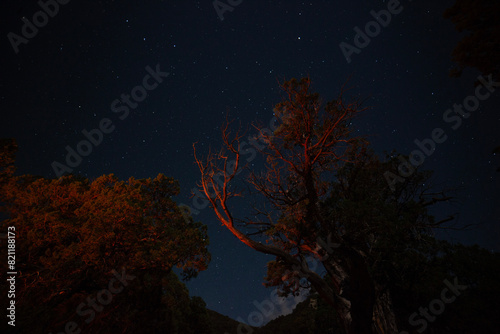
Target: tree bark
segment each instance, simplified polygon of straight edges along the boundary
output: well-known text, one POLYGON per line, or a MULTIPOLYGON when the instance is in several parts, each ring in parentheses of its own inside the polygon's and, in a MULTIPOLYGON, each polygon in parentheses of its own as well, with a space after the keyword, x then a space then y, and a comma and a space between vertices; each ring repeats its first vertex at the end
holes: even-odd
POLYGON ((385 290, 377 295, 373 311, 373 315, 374 333, 383 334, 398 334, 399 332, 397 326, 396 320, 392 305, 390 294, 389 290, 385 290))

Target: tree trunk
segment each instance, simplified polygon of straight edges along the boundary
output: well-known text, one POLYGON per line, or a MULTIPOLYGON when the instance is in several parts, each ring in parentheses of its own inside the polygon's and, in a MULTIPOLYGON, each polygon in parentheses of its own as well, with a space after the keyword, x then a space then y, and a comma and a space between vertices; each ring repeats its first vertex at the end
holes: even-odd
POLYGON ((346 258, 345 265, 349 276, 346 288, 346 296, 351 302, 351 316, 352 320, 351 329, 351 333, 368 334, 373 334, 372 328, 373 316, 373 312, 375 301, 375 288, 365 260, 358 252, 350 249, 346 251, 346 258))
POLYGON ((383 334, 395 334, 399 333, 397 326, 396 320, 392 305, 390 294, 388 290, 378 293, 375 304, 373 311, 373 321, 375 329, 374 333, 383 334))
POLYGON ((341 299, 345 302, 341 305, 332 305, 336 310, 341 320, 346 334, 397 334, 398 332, 394 313, 392 307, 389 291, 378 292, 369 273, 367 264, 362 256, 354 250, 347 250, 343 249, 343 254, 347 260, 337 264, 334 259, 329 259, 323 263, 336 288, 335 294, 337 295, 335 299, 341 299))

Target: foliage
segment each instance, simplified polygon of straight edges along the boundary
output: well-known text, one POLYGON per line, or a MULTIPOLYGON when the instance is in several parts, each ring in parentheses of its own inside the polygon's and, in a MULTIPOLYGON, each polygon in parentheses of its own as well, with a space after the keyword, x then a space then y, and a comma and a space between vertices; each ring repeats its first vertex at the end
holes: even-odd
POLYGON ((500 77, 500 67, 498 60, 500 53, 500 23, 497 16, 500 12, 500 2, 491 0, 457 0, 453 6, 445 11, 444 17, 451 20, 455 25, 456 30, 459 32, 467 31, 468 32, 456 46, 452 54, 453 60, 457 63, 457 67, 450 71, 450 75, 455 76, 460 76, 465 67, 475 67, 486 76, 492 74, 494 81, 499 81, 500 77))
MULTIPOLYGON (((174 326, 180 315, 168 317, 169 312, 180 312, 172 303, 174 293, 187 300, 185 305, 199 310, 203 308, 199 300, 194 300, 191 306, 187 290, 171 289, 177 279, 171 271, 177 266, 186 280, 195 277, 199 271, 205 270, 210 259, 206 226, 184 215, 172 198, 180 192, 178 182, 161 174, 153 179, 130 179, 126 182, 118 180, 114 175, 104 175, 92 181, 81 177, 72 175, 53 180, 29 175, 14 176, 11 165, 14 152, 11 145, 4 145, 1 163, 3 180, 0 196, 7 219, 1 222, 2 230, 6 231, 8 225, 16 228, 16 268, 19 274, 17 278, 16 305, 18 309, 17 321, 33 333, 54 331, 72 320, 94 333, 105 332, 111 328, 124 330, 145 322, 150 325, 137 328, 142 332, 147 332, 145 328, 158 328, 174 326), (113 296, 113 300, 87 324, 83 320, 89 318, 76 315, 77 306, 108 286, 114 271, 120 273, 124 272, 134 278, 121 292, 113 296)), ((176 327, 184 330, 186 326, 182 324, 176 327)))

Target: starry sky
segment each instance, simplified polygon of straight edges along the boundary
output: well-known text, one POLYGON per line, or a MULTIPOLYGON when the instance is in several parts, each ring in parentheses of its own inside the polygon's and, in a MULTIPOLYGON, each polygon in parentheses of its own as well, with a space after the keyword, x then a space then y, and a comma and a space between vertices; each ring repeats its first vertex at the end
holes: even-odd
MULTIPOLYGON (((62 1, 47 17, 36 13, 42 9, 37 1, 2 1, 0 26, 3 37, 1 45, 1 137, 15 137, 19 145, 17 172, 55 178, 54 161, 64 164, 68 146, 74 149, 85 137, 82 132, 101 127, 106 130, 97 146, 73 168, 73 172, 92 178, 112 172, 121 179, 154 177, 159 173, 179 179, 182 191, 176 201, 193 206, 191 192, 200 176, 194 161, 192 143, 198 141, 199 154, 207 154, 209 145, 216 148, 221 146, 220 126, 228 113, 245 127, 256 122, 269 124, 274 105, 280 101, 278 83, 286 79, 310 76, 315 90, 327 100, 334 99, 348 77, 352 95, 365 99, 369 109, 355 121, 357 133, 368 136, 376 153, 393 150, 407 155, 416 148, 414 141, 429 138, 434 128, 442 128, 448 137, 421 166, 435 171, 434 180, 437 185, 460 188, 453 203, 437 208, 434 213, 439 217, 458 213, 454 226, 477 224, 477 229, 464 231, 436 231, 437 236, 452 241, 479 245, 499 252, 499 213, 500 157, 491 153, 499 144, 499 93, 494 91, 456 130, 442 120, 444 112, 474 93, 473 83, 479 74, 475 69, 467 69, 461 78, 450 78, 447 73, 452 66, 451 52, 462 36, 442 14, 454 1, 401 1, 396 15, 357 53, 352 53, 348 62, 339 45, 343 42, 353 45, 357 27, 361 28, 374 19, 370 12, 386 9, 391 1, 248 1, 220 1, 231 9, 218 14, 212 1, 62 1), (23 25, 37 19, 40 26, 36 31, 24 28, 29 38, 13 43, 14 34, 22 39, 23 25), (129 95, 136 96, 140 102, 123 102, 129 95)), ((197 211, 193 218, 208 225, 212 258, 209 269, 187 284, 191 294, 201 296, 209 308, 231 317, 245 320, 256 308, 253 302, 267 300, 273 291, 262 286, 266 262, 274 258, 250 250, 220 225, 210 208, 197 211)), ((291 300, 287 307, 277 308, 276 313, 286 312, 293 304, 291 300)))

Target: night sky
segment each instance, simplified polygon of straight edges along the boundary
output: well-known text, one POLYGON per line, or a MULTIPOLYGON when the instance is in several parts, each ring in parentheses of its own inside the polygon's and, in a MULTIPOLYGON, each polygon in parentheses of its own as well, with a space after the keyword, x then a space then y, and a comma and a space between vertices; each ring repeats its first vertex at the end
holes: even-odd
MULTIPOLYGON (((369 11, 387 9, 388 1, 229 1, 237 6, 219 16, 211 1, 71 1, 59 5, 59 11, 15 50, 8 38, 10 32, 21 36, 23 26, 41 7, 36 1, 3 1, 1 11, 2 49, 0 102, 2 110, 1 137, 14 137, 19 145, 17 160, 18 171, 54 179, 53 161, 66 165, 67 146, 74 149, 85 137, 82 132, 101 127, 106 130, 100 142, 72 171, 90 178, 112 173, 121 179, 155 177, 159 172, 180 180, 182 192, 177 201, 194 207, 190 194, 200 177, 193 155, 192 143, 198 141, 199 154, 207 154, 209 145, 218 149, 221 144, 220 128, 227 112, 245 128, 256 122, 270 124, 274 105, 280 101, 278 82, 310 75, 315 90, 327 101, 335 98, 344 82, 349 78, 350 94, 364 99, 370 108, 356 120, 357 134, 368 135, 376 153, 393 150, 407 155, 417 147, 413 141, 431 137, 433 128, 442 128, 447 137, 425 161, 421 168, 435 170, 433 181, 439 186, 460 188, 453 203, 438 208, 434 213, 441 218, 456 213, 455 227, 478 223, 474 230, 462 231, 448 230, 436 232, 439 237, 467 244, 475 243, 499 252, 500 228, 499 210, 500 157, 491 153, 500 143, 499 91, 495 91, 455 129, 443 120, 444 112, 474 93, 474 82, 480 73, 468 68, 459 79, 449 77, 448 72, 453 65, 450 54, 462 36, 442 14, 455 1, 401 1, 398 14, 358 53, 352 53, 349 64, 339 46, 342 41, 354 45, 355 27, 361 28, 374 19, 369 11), (142 101, 119 102, 121 96, 133 94, 142 101), (155 77, 144 78, 151 72, 161 72, 155 77)), ((217 221, 213 213, 207 208, 194 215, 194 219, 208 225, 212 258, 209 269, 187 284, 191 295, 202 296, 209 308, 234 318, 246 319, 256 308, 252 302, 268 299, 273 290, 262 286, 266 262, 274 258, 260 254, 241 243, 217 221)), ((250 127, 249 136, 258 132, 250 127)))

